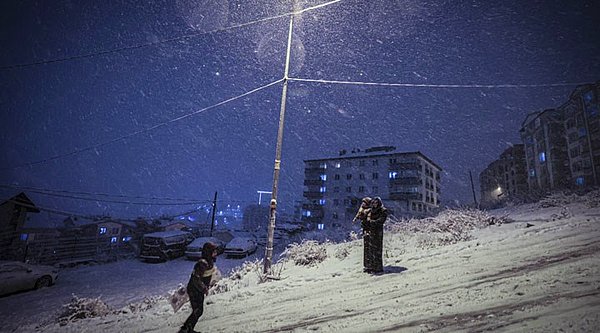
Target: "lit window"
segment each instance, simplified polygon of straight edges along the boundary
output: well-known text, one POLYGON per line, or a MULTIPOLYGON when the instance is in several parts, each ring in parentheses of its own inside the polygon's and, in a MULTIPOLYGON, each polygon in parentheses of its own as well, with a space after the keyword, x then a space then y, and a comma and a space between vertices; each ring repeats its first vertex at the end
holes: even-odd
POLYGON ((25 234, 21 234, 20 239, 22 241, 27 241, 28 239, 28 234, 24 233, 25 234))
POLYGON ((324 199, 320 199, 319 202, 320 205, 325 205, 326 200, 324 199))
POLYGON ((107 228, 105 227, 100 227, 99 230, 99 234, 102 235, 107 233, 107 228))
POLYGON ((541 152, 540 154, 539 152, 539 160, 541 163, 546 162, 546 156, 545 152, 541 152))
POLYGON ((319 168, 327 169, 327 164, 325 162, 321 162, 319 166, 321 167, 319 168))
POLYGON ((394 171, 390 171, 392 172, 389 172, 389 178, 392 179, 396 179, 398 176, 398 172, 394 171))
POLYGON ((304 212, 303 210, 303 216, 307 217, 311 217, 311 212, 309 210, 305 210, 304 212))
POLYGON ((576 184, 580 186, 583 186, 584 184, 584 179, 583 177, 580 177, 576 178, 576 184))
POLYGON ((132 237, 130 236, 126 236, 122 238, 123 243, 124 242, 128 242, 131 241, 132 237))
POLYGON ((320 180, 325 181, 327 180, 327 175, 323 174, 320 175, 320 180))
POLYGON ((109 241, 113 244, 117 243, 117 237, 111 237, 111 241, 109 241))
POLYGON ((326 191, 326 187, 320 187, 320 193, 325 193, 326 191))
POLYGON ((529 172, 529 176, 531 177, 535 177, 535 169, 530 169, 529 172))
POLYGON ((318 230, 324 230, 324 224, 318 224, 318 230))
POLYGON ((338 162, 336 162, 334 166, 336 167, 334 168, 340 168, 341 166, 342 165, 338 162))

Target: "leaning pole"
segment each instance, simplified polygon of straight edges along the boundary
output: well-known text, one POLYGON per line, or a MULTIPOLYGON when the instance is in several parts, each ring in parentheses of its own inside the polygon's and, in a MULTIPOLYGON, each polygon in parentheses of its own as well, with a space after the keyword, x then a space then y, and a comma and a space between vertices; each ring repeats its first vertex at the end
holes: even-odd
POLYGON ((286 101, 288 82, 289 65, 290 61, 291 46, 294 16, 293 13, 290 18, 288 37, 282 91, 277 140, 276 149, 276 154, 274 164, 272 194, 270 204, 269 222, 268 229, 267 242, 265 250, 265 255, 263 273, 267 275, 271 273, 271 268, 273 252, 274 233, 276 218, 278 185, 281 160, 282 142, 283 138, 284 122, 286 107, 286 101))

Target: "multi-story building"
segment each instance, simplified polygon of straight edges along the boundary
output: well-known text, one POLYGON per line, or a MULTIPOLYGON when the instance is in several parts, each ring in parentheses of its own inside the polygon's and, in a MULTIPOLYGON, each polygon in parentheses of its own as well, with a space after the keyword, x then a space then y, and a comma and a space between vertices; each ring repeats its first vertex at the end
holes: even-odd
POLYGON ((548 109, 541 112, 535 112, 528 115, 523 123, 520 131, 520 135, 525 147, 525 153, 527 173, 527 179, 529 192, 533 194, 539 194, 566 187, 570 178, 570 172, 568 164, 568 158, 564 124, 564 112, 559 109, 548 109))
POLYGON ((575 91, 571 94, 570 99, 559 108, 564 112, 565 118, 564 126, 565 130, 568 151, 569 165, 571 175, 569 185, 572 187, 583 187, 593 185, 600 185, 600 109, 599 104, 600 82, 596 83, 577 87, 575 91))
POLYGON ((378 196, 382 198, 386 206, 394 215, 423 215, 439 207, 440 199, 440 176, 441 168, 420 152, 393 152, 395 147, 386 146, 369 148, 363 151, 357 149, 349 153, 342 149, 338 157, 305 160, 304 202, 302 206, 302 220, 312 228, 321 229, 338 228, 348 226, 355 215, 361 199, 367 196, 373 197, 378 196))
POLYGON ((527 176, 525 162, 525 150, 523 144, 516 144, 508 148, 501 154, 499 159, 492 162, 488 166, 480 175, 481 203, 484 207, 491 206, 495 203, 506 200, 522 200, 528 191, 527 176))

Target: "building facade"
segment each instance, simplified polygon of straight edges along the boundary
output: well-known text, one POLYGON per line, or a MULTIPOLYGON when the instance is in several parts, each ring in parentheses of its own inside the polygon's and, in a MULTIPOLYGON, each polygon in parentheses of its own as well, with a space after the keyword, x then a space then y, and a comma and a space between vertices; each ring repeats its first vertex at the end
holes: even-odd
POLYGON ((528 189, 526 166, 525 150, 523 144, 516 144, 508 148, 501 154, 499 159, 492 162, 488 166, 480 175, 480 186, 481 196, 480 200, 483 207, 489 207, 500 201, 511 200, 521 200, 527 195, 528 189))
POLYGON ((381 197, 391 212, 397 216, 406 215, 424 215, 440 206, 440 173, 442 169, 431 160, 420 152, 393 152, 396 147, 386 146, 369 148, 363 151, 358 150, 348 153, 343 149, 337 157, 319 159, 305 160, 304 201, 302 207, 302 221, 310 228, 318 229, 343 228, 349 226, 363 197, 381 197))
POLYGON ((565 120, 564 124, 568 155, 570 175, 569 187, 577 187, 596 186, 600 185, 600 109, 599 105, 600 83, 580 86, 572 93, 568 101, 560 107, 564 114, 565 120))
POLYGON ((527 174, 528 191, 532 194, 541 194, 558 189, 565 188, 569 182, 570 174, 568 163, 567 145, 564 126, 564 114, 561 109, 548 109, 544 111, 532 113, 528 115, 523 123, 520 131, 520 135, 525 147, 525 155, 527 174))

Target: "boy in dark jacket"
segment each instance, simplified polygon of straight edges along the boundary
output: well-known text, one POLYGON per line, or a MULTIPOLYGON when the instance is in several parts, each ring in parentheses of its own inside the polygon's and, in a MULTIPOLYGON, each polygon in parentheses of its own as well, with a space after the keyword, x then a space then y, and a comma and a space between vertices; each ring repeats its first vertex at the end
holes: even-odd
POLYGON ((187 285, 187 290, 190 302, 192 308, 192 312, 179 331, 181 333, 190 333, 195 332, 194 328, 203 313, 204 296, 208 294, 211 279, 216 270, 214 263, 218 254, 217 246, 211 242, 208 242, 204 244, 202 252, 202 257, 195 265, 189 281, 187 285))

